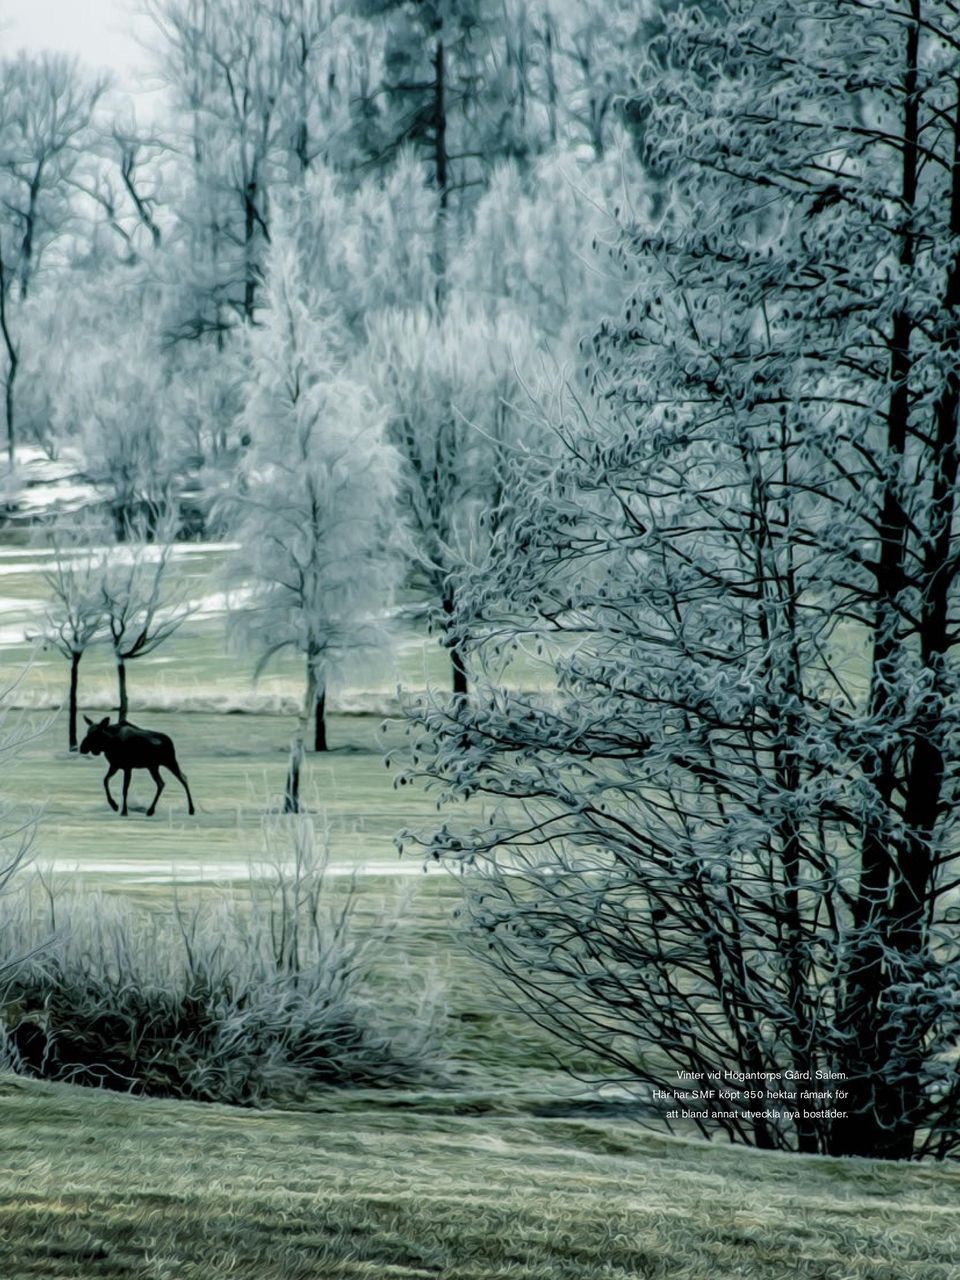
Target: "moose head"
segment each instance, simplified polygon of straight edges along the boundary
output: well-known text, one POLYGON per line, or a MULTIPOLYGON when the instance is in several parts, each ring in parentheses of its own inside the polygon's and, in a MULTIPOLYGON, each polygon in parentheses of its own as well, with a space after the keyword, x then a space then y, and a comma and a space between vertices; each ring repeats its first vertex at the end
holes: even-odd
POLYGON ((105 737, 104 730, 109 726, 110 720, 109 715, 99 722, 95 722, 85 715, 84 720, 89 728, 79 748, 81 753, 99 755, 103 753, 105 746, 105 737))

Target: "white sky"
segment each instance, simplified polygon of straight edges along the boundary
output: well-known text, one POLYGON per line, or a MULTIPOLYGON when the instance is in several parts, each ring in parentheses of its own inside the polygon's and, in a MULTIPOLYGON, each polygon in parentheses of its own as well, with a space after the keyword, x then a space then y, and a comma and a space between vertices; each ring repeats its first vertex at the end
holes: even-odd
POLYGON ((0 0, 0 49, 8 53, 24 48, 33 51, 52 49, 77 55, 95 69, 105 68, 115 72, 118 82, 126 88, 136 88, 134 70, 144 62, 144 55, 134 36, 135 30, 144 31, 144 20, 136 14, 136 0, 0 0))

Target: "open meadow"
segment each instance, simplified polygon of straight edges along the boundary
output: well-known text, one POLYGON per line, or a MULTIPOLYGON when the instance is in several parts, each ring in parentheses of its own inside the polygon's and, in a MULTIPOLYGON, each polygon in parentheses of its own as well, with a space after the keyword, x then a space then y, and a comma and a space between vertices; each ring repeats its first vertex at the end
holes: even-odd
MULTIPOLYGON (((357 665, 333 691, 329 753, 308 756, 303 792, 326 843, 333 882, 355 875, 358 928, 375 928, 386 914, 396 922, 374 969, 384 1004, 414 1008, 413 992, 431 988, 439 1010, 435 1076, 414 1087, 332 1090, 279 1110, 253 1110, 140 1098, 4 1076, 0 1084, 0 1275, 13 1280, 211 1280, 215 1275, 277 1280, 438 1276, 458 1280, 661 1277, 840 1280, 947 1280, 960 1245, 959 1176, 953 1168, 910 1168, 757 1155, 659 1133, 614 1090, 596 1097, 588 1082, 592 1062, 580 1060, 580 1079, 561 1071, 543 1034, 505 1003, 456 930, 457 879, 395 850, 397 830, 430 823, 435 800, 416 788, 395 789, 383 752, 404 740, 395 689, 443 685, 447 658, 410 612, 398 621, 393 652, 357 665)), ((56 883, 125 896, 163 911, 176 893, 206 898, 233 891, 262 869, 266 837, 281 798, 298 684, 298 670, 286 663, 254 686, 250 660, 226 646, 227 602, 217 584, 227 550, 186 546, 179 552, 197 614, 154 656, 131 664, 131 719, 172 735, 198 807, 193 818, 172 778, 152 819, 144 813, 153 790, 145 774, 135 774, 129 819, 109 811, 102 790, 103 761, 66 750, 65 661, 30 642, 43 610, 43 557, 8 547, 0 555, 5 610, 1 654, 5 683, 17 679, 12 720, 27 739, 4 779, 4 795, 40 812, 34 859, 56 883)), ((81 669, 81 709, 103 716, 114 701, 109 653, 87 654, 81 669)))

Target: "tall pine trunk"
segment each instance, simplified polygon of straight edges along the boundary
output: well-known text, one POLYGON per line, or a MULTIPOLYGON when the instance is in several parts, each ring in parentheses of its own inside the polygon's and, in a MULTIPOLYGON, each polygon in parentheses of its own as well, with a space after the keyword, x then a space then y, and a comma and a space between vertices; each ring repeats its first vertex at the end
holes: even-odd
POLYGON ((434 55, 434 100, 433 105, 434 177, 439 196, 439 207, 434 232, 434 268, 436 279, 436 291, 435 298, 438 309, 443 312, 446 300, 446 215, 449 197, 449 175, 447 145, 447 123, 445 75, 446 71, 445 50, 442 38, 438 38, 434 55))
MULTIPOLYGON (((888 945, 898 967, 894 977, 909 993, 924 981, 936 945, 928 924, 929 895, 937 880, 937 861, 932 842, 943 804, 946 775, 944 723, 948 715, 946 701, 948 653, 953 642, 948 608, 956 577, 953 536, 957 506, 959 379, 957 360, 960 341, 960 251, 948 271, 942 310, 949 319, 942 343, 944 386, 934 405, 931 434, 934 460, 930 523, 921 573, 919 635, 924 669, 930 673, 930 692, 918 721, 907 778, 904 813, 906 836, 894 886, 888 945)), ((922 1121, 924 1047, 927 1031, 922 1007, 903 994, 885 1003, 884 1041, 897 1045, 899 1070, 887 1073, 885 1084, 886 1116, 892 1118, 893 1130, 888 1140, 891 1155, 905 1160, 913 1154, 916 1133, 922 1121)), ((955 242, 960 233, 960 85, 958 81, 953 123, 953 156, 950 229, 955 242)))
POLYGON ((8 373, 5 389, 5 411, 7 430, 8 459, 10 470, 14 470, 16 463, 16 449, 15 406, 14 389, 18 366, 18 359, 15 353, 11 350, 9 354, 8 365, 8 373))

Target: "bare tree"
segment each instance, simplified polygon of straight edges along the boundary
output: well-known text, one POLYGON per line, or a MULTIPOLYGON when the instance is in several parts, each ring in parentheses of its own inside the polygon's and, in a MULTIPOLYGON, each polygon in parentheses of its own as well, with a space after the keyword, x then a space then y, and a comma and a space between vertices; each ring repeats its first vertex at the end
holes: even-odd
POLYGON ((105 618, 101 589, 105 567, 103 552, 95 545, 103 538, 100 530, 82 524, 67 541, 58 536, 54 539, 52 565, 43 575, 50 594, 42 636, 45 643, 56 648, 70 663, 68 706, 68 749, 76 752, 78 745, 77 726, 79 666, 84 653, 104 630, 105 618))
POLYGON ((69 183, 76 192, 86 198, 92 211, 99 212, 102 222, 119 242, 121 260, 130 265, 162 244, 164 211, 160 193, 170 168, 171 144, 160 130, 140 128, 132 111, 98 121, 82 160, 70 174, 69 183))
POLYGON ((105 629, 109 635, 117 666, 118 686, 118 719, 126 721, 128 709, 127 663, 151 654, 171 637, 185 622, 192 610, 177 593, 170 580, 176 523, 173 517, 165 515, 158 524, 148 528, 142 523, 135 527, 126 541, 111 548, 103 563, 99 589, 105 629))
POLYGON ((79 328, 83 316, 98 319, 91 333, 81 328, 64 357, 54 395, 54 421, 61 440, 75 439, 82 454, 82 475, 98 490, 109 510, 118 542, 159 521, 178 492, 192 461, 168 351, 162 349, 152 305, 155 295, 147 280, 130 278, 130 268, 117 266, 77 288, 60 310, 69 309, 74 327, 79 328), (108 302, 102 291, 107 280, 116 287, 108 302))
POLYGON ((239 319, 250 323, 257 308, 264 254, 269 243, 271 188, 278 177, 278 145, 285 85, 287 32, 275 22, 271 7, 244 3, 240 0, 151 0, 148 9, 161 37, 161 69, 171 87, 186 128, 185 148, 189 150, 193 207, 185 206, 180 213, 192 226, 192 233, 206 240, 217 278, 213 312, 204 325, 219 332, 239 319))

